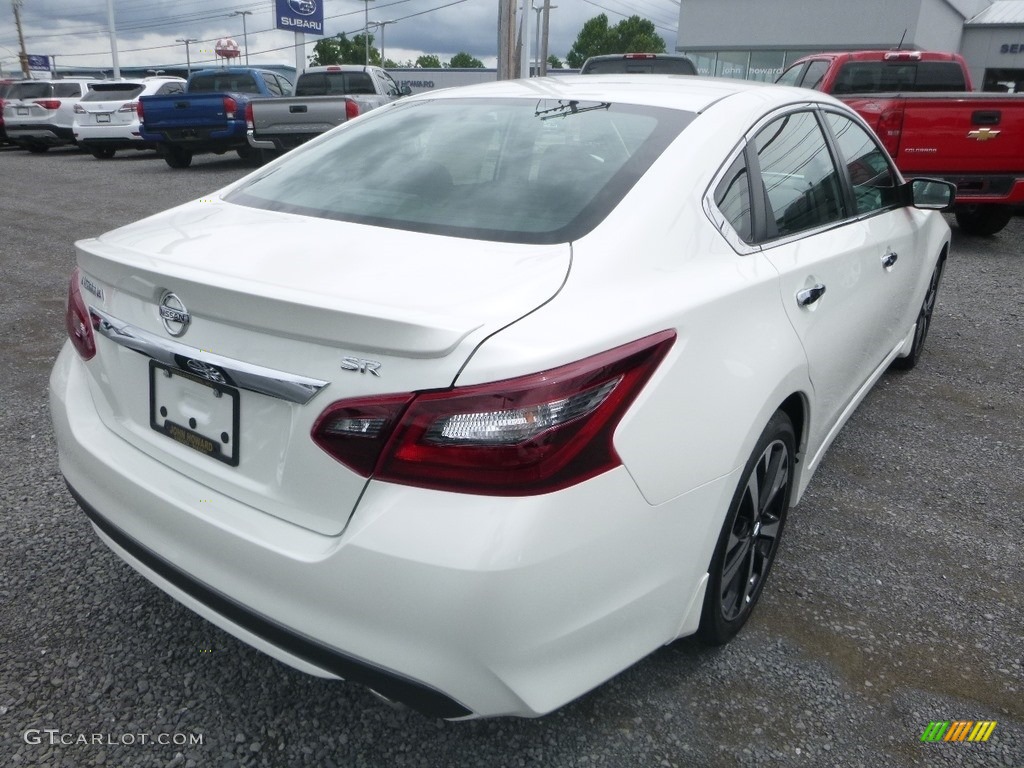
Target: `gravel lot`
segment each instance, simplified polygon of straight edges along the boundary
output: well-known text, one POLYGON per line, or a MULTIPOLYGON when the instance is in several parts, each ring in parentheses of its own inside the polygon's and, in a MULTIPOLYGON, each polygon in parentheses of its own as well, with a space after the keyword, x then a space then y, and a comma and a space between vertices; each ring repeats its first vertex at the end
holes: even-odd
POLYGON ((66 148, 38 155, 0 149, 0 254, 4 275, 0 316, 13 352, 2 379, 0 446, 0 764, 16 766, 482 766, 610 766, 1024 766, 1024 562, 1021 554, 1024 436, 1024 218, 994 238, 970 238, 954 230, 954 244, 925 357, 915 372, 886 375, 839 437, 800 506, 793 511, 771 583, 747 630, 726 648, 710 650, 686 640, 664 648, 583 698, 544 719, 446 723, 384 706, 362 688, 304 676, 241 644, 172 601, 109 552, 72 501, 58 472, 46 398, 47 373, 64 338, 63 311, 74 242, 213 190, 246 172, 235 156, 202 156, 189 171, 173 171, 147 153, 100 161, 66 148), (998 720, 988 743, 922 744, 919 736, 931 720, 998 720))

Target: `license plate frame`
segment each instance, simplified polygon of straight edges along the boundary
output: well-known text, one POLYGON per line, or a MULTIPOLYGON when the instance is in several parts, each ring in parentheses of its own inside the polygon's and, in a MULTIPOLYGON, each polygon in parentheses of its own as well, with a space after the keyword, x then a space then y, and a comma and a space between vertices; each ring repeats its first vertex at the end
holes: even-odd
POLYGON ((111 123, 111 113, 97 113, 95 116, 97 123, 111 123))
POLYGON ((197 375, 150 360, 149 365, 149 387, 150 425, 153 430, 197 452, 233 467, 239 466, 240 406, 240 394, 237 388, 207 380, 197 375), (220 435, 204 434, 197 420, 184 412, 190 409, 211 423, 213 430, 220 430, 220 435))
POLYGON ((24 106, 16 106, 16 114, 19 116, 25 116, 29 115, 29 108, 24 106))

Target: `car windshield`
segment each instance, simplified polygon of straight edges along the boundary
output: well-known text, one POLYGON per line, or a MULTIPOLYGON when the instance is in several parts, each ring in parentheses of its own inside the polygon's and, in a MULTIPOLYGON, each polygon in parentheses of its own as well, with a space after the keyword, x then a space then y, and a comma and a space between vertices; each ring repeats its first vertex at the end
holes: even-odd
POLYGON ((254 207, 388 227, 477 239, 533 243, 566 242, 580 237, 599 223, 620 201, 666 147, 694 117, 693 113, 670 109, 584 101, 519 99, 441 99, 402 103, 368 115, 249 180, 226 197, 229 201, 254 207))
POLYGON ((117 83, 98 83, 92 86, 92 90, 82 98, 82 102, 88 102, 122 100, 130 100, 141 94, 145 87, 143 83, 121 82, 117 83))

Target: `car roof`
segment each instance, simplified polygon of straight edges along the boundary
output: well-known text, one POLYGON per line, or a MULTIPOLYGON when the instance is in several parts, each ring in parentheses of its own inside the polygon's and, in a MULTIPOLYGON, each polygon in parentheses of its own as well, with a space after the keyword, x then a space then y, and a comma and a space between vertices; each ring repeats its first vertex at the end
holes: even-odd
POLYGON ((522 98, 597 101, 667 107, 700 113, 716 102, 740 94, 759 94, 762 100, 777 100, 781 103, 796 101, 821 101, 837 104, 831 97, 802 89, 793 89, 745 80, 700 77, 689 75, 631 74, 573 75, 493 82, 434 91, 416 95, 403 100, 427 100, 439 98, 522 98))

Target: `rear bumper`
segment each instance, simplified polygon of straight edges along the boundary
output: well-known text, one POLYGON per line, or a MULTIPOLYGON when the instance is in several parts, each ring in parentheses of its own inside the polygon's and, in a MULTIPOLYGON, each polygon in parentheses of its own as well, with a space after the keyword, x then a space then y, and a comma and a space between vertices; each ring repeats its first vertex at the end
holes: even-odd
POLYGON ((170 595, 226 631, 287 664, 312 674, 350 679, 437 717, 541 715, 569 702, 677 636, 695 631, 712 547, 736 477, 729 475, 655 508, 644 502, 627 471, 621 467, 554 495, 509 499, 476 497, 370 482, 347 528, 337 536, 321 535, 265 514, 164 466, 116 436, 99 420, 91 399, 84 362, 65 344, 50 378, 50 399, 62 473, 104 541, 124 560, 170 595))
POLYGON ((69 128, 48 124, 31 124, 13 125, 7 124, 6 129, 9 140, 16 143, 38 143, 56 146, 75 143, 74 132, 69 128))
POLYGON ((925 173, 916 174, 908 172, 904 174, 908 178, 916 176, 938 178, 953 183, 957 186, 956 200, 957 204, 996 204, 1017 205, 1024 204, 1024 178, 1005 174, 979 174, 969 175, 925 173))

